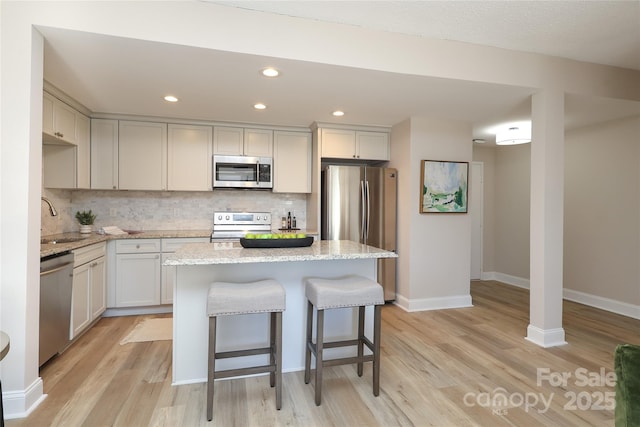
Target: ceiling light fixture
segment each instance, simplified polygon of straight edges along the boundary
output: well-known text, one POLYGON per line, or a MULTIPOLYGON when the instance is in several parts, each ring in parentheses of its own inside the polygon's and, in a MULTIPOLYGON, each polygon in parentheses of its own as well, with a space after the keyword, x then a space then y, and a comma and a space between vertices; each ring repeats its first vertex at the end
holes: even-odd
POLYGON ((279 76, 280 72, 276 69, 271 67, 268 67, 261 70, 261 74, 266 77, 275 77, 279 76))
POLYGON ((475 143, 481 144, 485 143, 485 139, 479 138, 475 138, 471 141, 475 143))
POLYGON ((496 133, 496 145, 512 145, 523 144, 531 142, 531 133, 529 129, 524 128, 516 126, 512 126, 506 130, 500 131, 496 133))
POLYGON ((254 108, 258 110, 263 110, 267 108, 265 104, 261 103, 258 103, 254 105, 254 108))
POLYGON ((333 116, 340 117, 344 116, 345 113, 343 111, 337 110, 332 113, 333 116))
POLYGON ((164 97, 164 100, 168 102, 172 102, 173 103, 178 102, 178 98, 172 95, 168 95, 164 97))

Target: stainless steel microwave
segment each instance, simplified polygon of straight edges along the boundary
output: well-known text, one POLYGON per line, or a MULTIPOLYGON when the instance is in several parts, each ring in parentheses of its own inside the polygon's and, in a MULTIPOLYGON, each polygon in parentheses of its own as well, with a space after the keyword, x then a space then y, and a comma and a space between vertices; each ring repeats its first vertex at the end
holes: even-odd
POLYGON ((271 157, 235 156, 218 155, 213 155, 213 188, 222 188, 271 189, 273 186, 273 169, 271 157))

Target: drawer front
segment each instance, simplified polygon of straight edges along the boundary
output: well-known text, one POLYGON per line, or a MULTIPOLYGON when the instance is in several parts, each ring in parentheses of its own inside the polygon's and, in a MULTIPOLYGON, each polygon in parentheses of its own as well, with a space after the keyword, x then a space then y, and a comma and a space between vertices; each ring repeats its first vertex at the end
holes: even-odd
POLYGON ((207 237, 200 238, 162 238, 162 252, 166 252, 170 253, 174 252, 178 249, 183 245, 189 243, 208 243, 211 239, 207 237))
POLYGON ((132 239, 128 240, 120 240, 116 241, 116 253, 120 254, 127 253, 149 253, 160 252, 161 244, 160 239, 132 239))
POLYGON ((106 255, 106 244, 103 242, 95 244, 73 250, 74 258, 74 268, 101 257, 106 255))

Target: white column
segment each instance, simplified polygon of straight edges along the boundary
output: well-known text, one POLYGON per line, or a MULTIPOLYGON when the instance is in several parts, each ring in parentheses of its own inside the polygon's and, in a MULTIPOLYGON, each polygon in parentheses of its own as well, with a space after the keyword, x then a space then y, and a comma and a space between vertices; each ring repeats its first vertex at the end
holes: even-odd
POLYGON ((42 121, 43 39, 37 31, 15 8, 18 2, 3 2, 1 17, 1 87, 0 180, 0 327, 10 338, 10 350, 0 364, 3 392, 4 414, 6 419, 24 417, 44 399, 43 384, 38 371, 39 311, 40 210, 42 145, 41 125, 42 121))
POLYGON ((563 271, 563 214, 564 192, 564 92, 548 89, 533 95, 532 100, 531 192, 530 225, 530 323, 527 329, 527 339, 543 347, 550 347, 566 344, 564 330, 562 325, 563 271))

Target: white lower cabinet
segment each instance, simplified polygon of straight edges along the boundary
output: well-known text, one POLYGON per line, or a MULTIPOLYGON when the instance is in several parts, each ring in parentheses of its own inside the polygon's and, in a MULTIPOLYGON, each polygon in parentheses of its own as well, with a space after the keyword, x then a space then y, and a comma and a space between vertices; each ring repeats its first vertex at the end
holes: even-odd
POLYGON ((132 240, 120 240, 116 242, 115 307, 128 307, 160 305, 160 280, 161 274, 160 239, 134 239, 132 240))
POLYGON ((74 339, 106 310, 106 294, 105 243, 99 243, 74 250, 74 264, 72 288, 70 339, 74 339))
POLYGON ((163 238, 161 239, 125 239, 114 241, 115 249, 111 253, 115 258, 115 266, 111 271, 114 279, 110 283, 109 308, 115 308, 144 307, 173 304, 173 288, 175 280, 175 267, 162 265, 165 257, 174 252, 185 243, 209 242, 209 238, 163 238))

